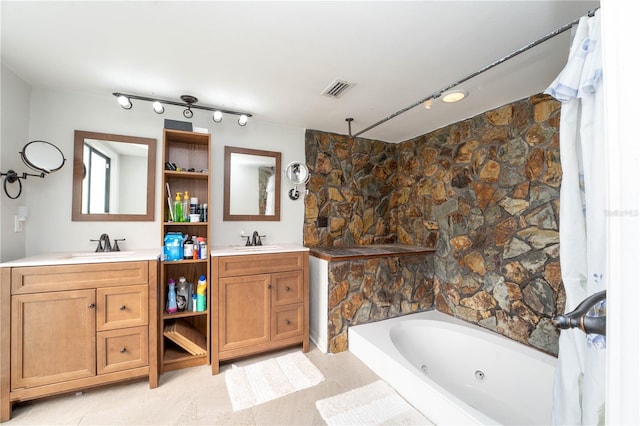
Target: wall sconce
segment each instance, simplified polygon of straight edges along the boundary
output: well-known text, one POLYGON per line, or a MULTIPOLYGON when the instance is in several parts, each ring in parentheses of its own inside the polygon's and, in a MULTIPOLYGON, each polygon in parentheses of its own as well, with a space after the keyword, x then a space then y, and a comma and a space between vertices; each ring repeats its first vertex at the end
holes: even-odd
POLYGON ((230 114, 239 116, 238 121, 238 125, 245 126, 252 115, 249 113, 202 105, 197 105, 198 100, 195 96, 187 95, 180 95, 181 102, 166 99, 152 98, 124 93, 114 92, 113 95, 117 98, 118 102, 122 108, 128 110, 132 108, 132 99, 151 102, 154 110, 158 114, 162 114, 165 110, 164 105, 172 105, 186 107, 183 111, 183 116, 188 119, 193 118, 193 109, 199 109, 213 112, 212 120, 217 123, 221 122, 224 114, 230 114))

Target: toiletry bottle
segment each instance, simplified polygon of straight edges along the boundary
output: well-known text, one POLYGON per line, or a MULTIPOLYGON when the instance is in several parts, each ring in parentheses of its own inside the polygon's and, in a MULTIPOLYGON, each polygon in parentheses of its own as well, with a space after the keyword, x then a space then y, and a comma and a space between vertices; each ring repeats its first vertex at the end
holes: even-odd
POLYGON ((188 298, 188 287, 185 276, 181 276, 178 283, 175 288, 176 293, 176 297, 177 311, 182 312, 186 310, 188 301, 187 296, 188 298))
POLYGON ((166 311, 169 313, 173 313, 177 312, 176 292, 175 289, 175 282, 171 277, 168 281, 168 295, 167 300, 166 311))
POLYGON ((198 198, 192 196, 190 199, 190 214, 198 214, 198 198))
POLYGON ((201 212, 201 221, 203 222, 207 222, 208 220, 208 207, 207 203, 205 203, 202 205, 201 212))
POLYGON ((193 312, 196 312, 197 310, 197 294, 195 293, 193 293, 192 298, 192 303, 191 307, 193 312))
POLYGON ((182 207, 183 218, 182 222, 189 222, 190 220, 189 213, 190 215, 190 199, 188 191, 185 191, 184 196, 182 207))
POLYGON ((193 259, 194 257, 194 243, 190 235, 187 235, 184 244, 184 259, 193 259))
POLYGON ((196 292, 197 296, 197 311, 201 312, 206 310, 206 297, 207 289, 206 279, 205 275, 201 275, 197 284, 196 292))
POLYGON ((195 260, 200 259, 200 251, 199 247, 198 238, 196 235, 193 235, 191 239, 192 239, 193 245, 193 259, 195 260))
POLYGON ((202 237, 198 237, 198 241, 199 257, 201 259, 207 259, 208 255, 207 251, 207 247, 206 238, 202 237))
POLYGON ((174 204, 174 209, 175 221, 178 222, 183 222, 183 212, 182 207, 183 207, 181 195, 182 195, 182 192, 177 192, 174 204))

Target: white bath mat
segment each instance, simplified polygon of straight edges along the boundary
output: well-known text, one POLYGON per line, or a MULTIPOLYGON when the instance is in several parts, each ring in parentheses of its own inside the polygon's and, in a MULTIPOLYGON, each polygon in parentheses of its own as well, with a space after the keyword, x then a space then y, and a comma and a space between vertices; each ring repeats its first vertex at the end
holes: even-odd
POLYGON ((367 385, 332 397, 317 401, 316 406, 322 417, 328 426, 337 425, 432 425, 423 415, 396 393, 393 388, 384 381, 380 380, 367 385))
POLYGON ((234 411, 245 409, 280 397, 315 385, 323 381, 325 377, 304 354, 300 351, 241 367, 232 366, 225 374, 227 388, 234 411))

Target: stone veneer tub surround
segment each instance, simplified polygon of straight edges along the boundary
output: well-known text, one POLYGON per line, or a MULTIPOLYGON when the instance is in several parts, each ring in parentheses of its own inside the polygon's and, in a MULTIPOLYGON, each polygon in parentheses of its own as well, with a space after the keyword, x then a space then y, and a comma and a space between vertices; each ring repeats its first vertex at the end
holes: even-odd
POLYGON ((311 336, 316 344, 321 350, 333 353, 347 350, 348 342, 348 328, 353 325, 369 323, 406 314, 430 310, 434 307, 433 260, 434 249, 396 244, 382 244, 378 245, 346 247, 318 247, 310 249, 310 262, 314 261, 310 278, 311 296, 315 298, 311 314, 311 336), (318 306, 328 311, 315 312, 318 306), (318 329, 328 324, 325 337, 325 330, 318 329), (314 271, 314 267, 323 271, 314 271), (328 300, 322 300, 328 294, 328 300))
POLYGON ((306 162, 310 170, 309 192, 305 198, 304 244, 310 247, 343 246, 394 243, 435 248, 433 285, 434 305, 438 310, 498 332, 510 338, 556 355, 559 332, 551 325, 551 318, 564 309, 565 295, 561 279, 559 257, 558 213, 561 176, 558 129, 560 118, 560 104, 547 95, 534 95, 421 136, 396 144, 310 130, 306 131, 306 162), (326 229, 319 227, 318 217, 328 217, 326 229))

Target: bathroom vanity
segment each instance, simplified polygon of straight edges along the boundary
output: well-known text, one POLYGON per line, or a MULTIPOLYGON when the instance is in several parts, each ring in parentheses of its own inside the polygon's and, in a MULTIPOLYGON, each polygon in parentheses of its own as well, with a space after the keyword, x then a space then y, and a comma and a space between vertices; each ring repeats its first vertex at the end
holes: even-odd
POLYGON ((307 353, 309 346, 309 251, 305 246, 288 245, 214 248, 211 252, 212 300, 211 312, 212 324, 211 366, 213 375, 218 373, 220 361, 229 360, 302 343, 302 350, 307 353))
POLYGON ((5 263, 0 266, 0 421, 8 421, 13 403, 148 376, 150 388, 155 388, 158 383, 157 346, 157 294, 158 250, 138 250, 139 251, 91 253, 60 253, 41 255, 5 263))

